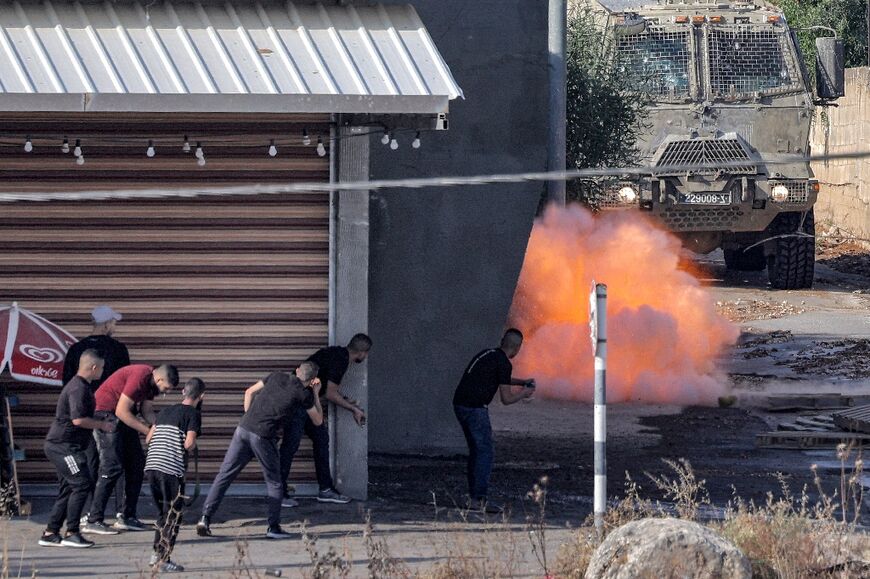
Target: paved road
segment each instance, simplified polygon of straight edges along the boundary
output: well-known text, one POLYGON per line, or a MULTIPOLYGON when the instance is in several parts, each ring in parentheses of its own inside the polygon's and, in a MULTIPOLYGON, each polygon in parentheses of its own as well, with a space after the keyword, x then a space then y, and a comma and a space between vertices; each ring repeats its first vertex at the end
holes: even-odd
MULTIPOLYGON (((299 534, 287 542, 270 542, 260 537, 264 529, 261 500, 232 499, 215 527, 221 538, 210 541, 198 540, 189 525, 181 531, 176 559, 189 567, 185 577, 229 577, 248 565, 261 573, 266 567, 281 567, 286 576, 298 576, 312 565, 297 521, 309 519, 308 530, 320 537, 315 547, 321 556, 333 549, 338 557, 353 562, 351 577, 367 577, 366 544, 362 537, 364 512, 371 509, 377 537, 388 541, 390 551, 418 570, 450 556, 464 556, 477 564, 486 559, 512 563, 514 576, 542 576, 524 531, 524 517, 534 509, 520 498, 542 474, 548 475, 551 495, 549 540, 550 558, 569 535, 566 525, 578 525, 589 512, 592 477, 591 410, 588 405, 539 400, 507 408, 493 407, 498 462, 494 475, 495 492, 512 505, 513 515, 505 522, 486 522, 475 514, 466 519, 453 505, 461 500, 464 478, 462 457, 371 457, 372 498, 366 505, 325 506, 309 501, 286 513, 287 527, 299 534)), ((784 472, 796 488, 809 481, 809 464, 826 461, 825 455, 755 449, 754 434, 771 427, 780 419, 755 407, 766 392, 838 390, 870 393, 868 374, 848 378, 842 374, 866 366, 866 360, 836 360, 815 368, 811 361, 827 351, 817 343, 843 338, 870 338, 870 295, 855 292, 867 288, 867 280, 849 277, 820 266, 818 287, 811 291, 779 292, 768 289, 764 274, 726 274, 722 261, 715 256, 701 260, 710 288, 725 309, 747 307, 749 317, 789 312, 780 318, 743 321, 742 343, 762 339, 760 345, 735 349, 721 362, 732 375, 740 402, 737 408, 683 408, 675 406, 614 405, 609 409, 611 497, 622 492, 625 471, 642 484, 649 497, 662 498, 643 473, 665 471, 662 459, 686 457, 706 482, 714 503, 724 504, 735 486, 744 498, 762 499, 767 491, 778 488, 772 473, 784 472), (768 343, 771 332, 790 332, 768 343), (810 362, 800 367, 791 363, 804 357, 810 362)), ((106 577, 145 576, 151 533, 135 533, 98 538, 99 547, 85 552, 37 547, 35 542, 47 515, 48 501, 36 501, 32 519, 3 522, 12 576, 30 576, 32 570, 45 577, 106 577)), ((833 486, 837 479, 828 472, 825 483, 833 486)))

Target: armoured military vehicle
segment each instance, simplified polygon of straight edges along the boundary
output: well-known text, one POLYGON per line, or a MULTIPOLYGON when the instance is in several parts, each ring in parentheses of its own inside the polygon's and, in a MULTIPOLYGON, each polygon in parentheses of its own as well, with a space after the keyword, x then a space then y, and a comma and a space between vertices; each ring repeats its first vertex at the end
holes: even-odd
POLYGON ((609 35, 617 72, 633 75, 650 100, 642 137, 635 144, 641 155, 644 174, 613 180, 599 197, 602 208, 635 208, 653 215, 683 240, 686 247, 702 254, 722 247, 728 269, 768 271, 772 287, 783 289, 810 288, 813 282, 815 238, 813 208, 820 188, 805 157, 809 152, 809 135, 815 107, 843 95, 842 42, 833 38, 818 38, 817 82, 814 95, 795 34, 776 7, 761 1, 591 0, 609 35))

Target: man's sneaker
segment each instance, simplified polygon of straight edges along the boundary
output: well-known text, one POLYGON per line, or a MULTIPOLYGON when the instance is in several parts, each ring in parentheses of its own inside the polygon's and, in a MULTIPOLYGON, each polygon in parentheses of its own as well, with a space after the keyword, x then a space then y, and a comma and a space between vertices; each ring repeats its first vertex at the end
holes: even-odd
POLYGON ((266 533, 266 537, 270 539, 288 539, 293 536, 289 533, 286 532, 279 526, 275 527, 270 527, 266 533))
POLYGON ((80 533, 76 532, 77 533, 72 533, 64 537, 61 542, 61 545, 65 547, 80 548, 86 548, 93 547, 95 543, 83 537, 80 533))
POLYGON ((160 566, 160 571, 164 573, 180 572, 184 572, 184 567, 170 560, 168 560, 160 566))
POLYGON ((156 552, 151 554, 148 565, 152 567, 158 564, 159 560, 159 556, 156 552))
POLYGON ((55 533, 45 532, 41 537, 38 542, 39 546, 52 547, 57 547, 62 546, 62 539, 59 533, 55 533))
POLYGON ((282 507, 290 508, 294 508, 299 506, 299 502, 294 499, 285 497, 282 502, 282 507))
POLYGON ((81 532, 86 533, 100 535, 115 535, 119 534, 119 531, 108 526, 102 521, 97 521, 95 522, 88 522, 81 527, 81 532))
POLYGON ((203 515, 198 522, 196 526, 196 531, 198 536, 203 537, 209 537, 213 536, 210 528, 210 524, 209 517, 203 515))
POLYGON ((334 489, 328 489, 326 490, 322 490, 318 493, 317 500, 319 502, 343 504, 349 503, 352 499, 339 493, 334 489))
POLYGON ((146 525, 136 518, 132 517, 126 518, 122 516, 117 518, 117 519, 113 526, 116 529, 127 531, 146 531, 146 525))

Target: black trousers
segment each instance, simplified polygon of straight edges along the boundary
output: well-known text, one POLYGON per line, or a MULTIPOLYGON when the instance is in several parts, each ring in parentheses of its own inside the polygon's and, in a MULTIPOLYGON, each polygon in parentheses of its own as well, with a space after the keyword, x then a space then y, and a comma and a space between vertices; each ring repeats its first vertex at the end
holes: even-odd
POLYGON ((305 410, 297 406, 295 413, 287 422, 285 426, 279 451, 281 462, 281 472, 282 482, 286 490, 288 479, 294 457, 299 447, 303 433, 312 441, 315 470, 320 490, 331 490, 334 486, 330 470, 329 446, 330 446, 328 425, 325 414, 323 422, 319 427, 315 425, 305 410))
MULTIPOLYGON (((98 434, 94 432, 93 437, 85 451, 87 458, 90 472, 95 479, 99 472, 99 454, 96 441, 98 434)), ((125 478, 123 473, 119 478, 115 486, 114 493, 115 501, 115 512, 118 513, 122 512, 124 503, 124 492, 125 478)), ((84 513, 90 513, 89 508, 92 503, 93 495, 93 489, 89 493, 85 505, 84 513)))
POLYGON ((50 514, 47 529, 52 532, 59 533, 65 520, 68 533, 79 533, 81 515, 89 493, 93 488, 93 478, 89 469, 87 458, 84 450, 74 445, 46 442, 44 446, 44 450, 47 457, 57 470, 59 485, 59 493, 50 514))
MULTIPOLYGON (((99 431, 97 435, 97 449, 99 453, 99 476, 96 483, 89 521, 92 522, 103 521, 106 506, 118 479, 124 474, 126 481, 123 514, 124 518, 135 518, 144 475, 145 456, 140 440, 139 433, 118 420, 115 432, 110 433, 99 431)), ((98 420, 111 413, 97 412, 94 417, 98 420)))
POLYGON ((146 472, 154 501, 158 511, 153 547, 159 561, 164 562, 169 560, 177 538, 183 514, 185 481, 180 477, 154 470, 150 470, 146 472))

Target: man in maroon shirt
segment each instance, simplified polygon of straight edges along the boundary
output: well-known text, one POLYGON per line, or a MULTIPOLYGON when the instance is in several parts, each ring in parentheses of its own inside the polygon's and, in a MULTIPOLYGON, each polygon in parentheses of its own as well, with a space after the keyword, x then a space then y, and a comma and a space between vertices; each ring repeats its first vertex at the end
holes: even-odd
POLYGON ((125 477, 125 503, 122 515, 113 526, 118 530, 143 531, 147 528, 137 517, 138 500, 144 476, 145 457, 138 434, 147 435, 156 418, 152 402, 157 394, 169 391, 178 384, 178 371, 173 365, 162 365, 155 368, 141 364, 134 364, 120 369, 107 378, 95 393, 96 405, 95 418, 117 421, 117 430, 111 433, 101 432, 96 435, 100 460, 99 473, 88 523, 81 530, 86 533, 103 534, 114 534, 118 532, 104 524, 104 511, 112 490, 122 473, 125 477))

